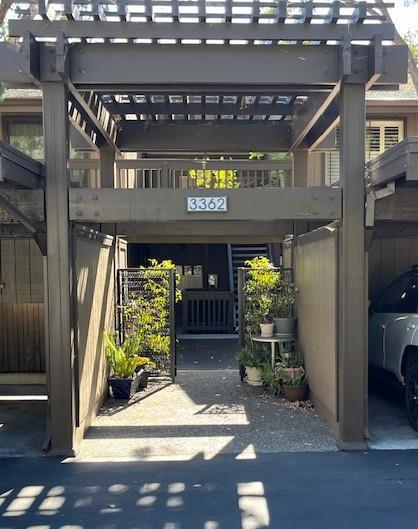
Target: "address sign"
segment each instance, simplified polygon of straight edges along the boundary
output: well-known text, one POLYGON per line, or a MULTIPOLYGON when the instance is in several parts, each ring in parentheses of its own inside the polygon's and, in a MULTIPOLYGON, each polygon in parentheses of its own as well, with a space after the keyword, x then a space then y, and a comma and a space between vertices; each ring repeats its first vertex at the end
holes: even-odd
POLYGON ((191 213, 202 212, 228 212, 228 203, 227 196, 219 196, 213 197, 207 196, 205 197, 187 197, 187 212, 191 213))

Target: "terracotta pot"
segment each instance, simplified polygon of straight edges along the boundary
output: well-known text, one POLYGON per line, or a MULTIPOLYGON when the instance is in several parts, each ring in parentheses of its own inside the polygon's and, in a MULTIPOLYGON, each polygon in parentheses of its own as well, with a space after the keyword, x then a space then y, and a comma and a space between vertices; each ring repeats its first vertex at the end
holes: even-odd
POLYGON ((261 386, 263 385, 262 378, 262 372, 260 368, 250 367, 246 367, 247 379, 247 383, 252 386, 261 386))
POLYGON ((274 327, 274 323, 261 323, 259 324, 261 332, 261 337, 267 338, 273 336, 274 327))
POLYGON ((304 385, 298 386, 283 386, 283 390, 285 399, 291 402, 305 400, 307 390, 307 386, 305 383, 304 385))
POLYGON ((296 317, 287 317, 283 318, 277 317, 273 318, 274 324, 274 332, 277 333, 290 334, 294 334, 296 329, 296 325, 297 319, 296 317))

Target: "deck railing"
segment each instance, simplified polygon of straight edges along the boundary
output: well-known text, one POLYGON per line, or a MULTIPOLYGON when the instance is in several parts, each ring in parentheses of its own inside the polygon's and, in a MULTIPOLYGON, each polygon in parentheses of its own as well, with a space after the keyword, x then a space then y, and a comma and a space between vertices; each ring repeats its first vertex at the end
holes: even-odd
MULTIPOLYGON (((271 187, 284 187, 289 186, 292 172, 292 162, 288 160, 205 160, 169 159, 141 159, 135 160, 125 159, 116 161, 116 170, 115 185, 119 188, 131 188, 216 189, 250 188, 271 187)), ((91 160, 81 160, 75 159, 70 161, 71 178, 73 187, 100 187, 99 161, 95 159, 91 160)))
POLYGON ((234 297, 232 292, 224 291, 184 291, 182 299, 182 321, 183 331, 185 334, 202 333, 210 333, 217 334, 233 332, 233 313, 234 297))

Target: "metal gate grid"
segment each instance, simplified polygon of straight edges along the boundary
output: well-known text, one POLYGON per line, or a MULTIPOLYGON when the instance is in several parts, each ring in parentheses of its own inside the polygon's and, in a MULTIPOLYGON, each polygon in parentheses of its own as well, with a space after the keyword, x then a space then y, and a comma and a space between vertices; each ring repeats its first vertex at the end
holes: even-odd
MULTIPOLYGON (((245 308, 246 304, 245 293, 245 288, 247 273, 255 270, 248 267, 238 267, 238 310, 239 332, 239 340, 241 345, 245 346, 245 308)), ((273 267, 272 270, 280 274, 285 284, 291 284, 294 280, 293 268, 273 267)))
POLYGON ((136 320, 144 320, 145 312, 156 317, 152 320, 159 323, 150 326, 146 323, 138 330, 144 333, 144 350, 140 354, 149 357, 157 366, 157 373, 163 375, 168 375, 174 380, 176 373, 176 348, 175 325, 175 295, 176 281, 174 269, 160 268, 130 268, 117 270, 117 325, 120 343, 122 343, 128 334, 134 331, 137 326, 136 320), (156 348, 150 347, 149 342, 157 344, 156 348))

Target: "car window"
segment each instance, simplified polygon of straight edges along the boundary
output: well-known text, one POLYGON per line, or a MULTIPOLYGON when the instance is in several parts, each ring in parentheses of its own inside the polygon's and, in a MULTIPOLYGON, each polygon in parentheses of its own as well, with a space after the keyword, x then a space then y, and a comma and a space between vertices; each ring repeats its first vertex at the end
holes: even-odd
POLYGON ((389 286, 377 303, 375 307, 375 312, 386 313, 414 313, 418 311, 418 282, 416 278, 409 275, 401 277, 389 286))

